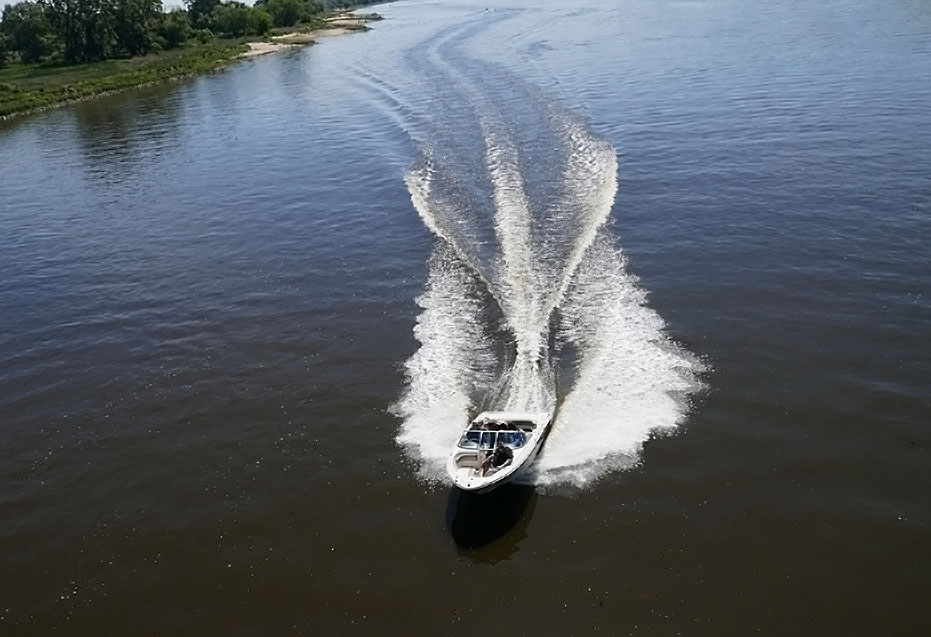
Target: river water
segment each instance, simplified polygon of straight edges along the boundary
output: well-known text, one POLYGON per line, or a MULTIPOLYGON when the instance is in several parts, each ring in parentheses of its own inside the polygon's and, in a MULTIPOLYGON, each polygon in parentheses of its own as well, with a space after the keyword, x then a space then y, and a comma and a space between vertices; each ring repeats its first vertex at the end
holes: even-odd
POLYGON ((374 30, 239 64, 223 72, 83 103, 2 125, 0 146, 0 634, 472 634, 483 632, 725 635, 928 634, 931 623, 923 612, 931 581, 931 6, 921 0, 625 1, 476 3, 456 1, 385 4, 374 30), (555 423, 539 460, 518 485, 473 498, 450 489, 442 465, 458 431, 477 410, 495 407, 557 409, 555 423))

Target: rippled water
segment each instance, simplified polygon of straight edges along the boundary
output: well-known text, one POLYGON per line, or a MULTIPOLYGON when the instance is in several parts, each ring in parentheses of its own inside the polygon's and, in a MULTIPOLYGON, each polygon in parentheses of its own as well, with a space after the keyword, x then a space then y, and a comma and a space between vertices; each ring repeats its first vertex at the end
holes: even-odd
POLYGON ((550 2, 488 6, 457 2, 386 4, 374 29, 282 55, 242 63, 222 73, 114 96, 30 117, 0 130, 0 634, 416 632, 472 633, 499 625, 546 635, 604 630, 610 634, 923 634, 931 626, 920 610, 931 585, 930 491, 931 337, 931 10, 924 1, 612 2, 598 0, 578 8, 550 2), (527 484, 473 499, 451 492, 442 480, 443 454, 470 413, 493 404, 556 403, 557 424, 527 484))

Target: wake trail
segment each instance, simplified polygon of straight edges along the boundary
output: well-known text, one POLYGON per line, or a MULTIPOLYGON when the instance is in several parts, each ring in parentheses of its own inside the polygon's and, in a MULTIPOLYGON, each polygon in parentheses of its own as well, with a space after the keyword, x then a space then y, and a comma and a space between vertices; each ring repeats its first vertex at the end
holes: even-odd
POLYGON ((626 270, 626 259, 607 225, 617 191, 618 158, 611 144, 593 134, 586 124, 537 88, 468 54, 467 43, 487 26, 477 21, 444 31, 426 46, 425 55, 407 57, 413 70, 423 76, 431 93, 430 114, 418 114, 418 121, 433 119, 432 129, 418 131, 421 159, 404 175, 413 207, 437 239, 414 333, 421 346, 406 363, 407 389, 392 410, 403 420, 397 440, 419 467, 424 479, 443 481, 445 459, 468 420, 480 409, 552 411, 557 403, 557 368, 568 371, 570 381, 549 437, 529 479, 540 485, 583 484, 637 463, 642 445, 653 433, 678 427, 689 414, 689 396, 701 388, 702 364, 668 337, 662 318, 648 306, 646 293, 626 270))
POLYGON ((513 146, 497 139, 496 135, 487 124, 482 127, 486 142, 486 162, 491 178, 495 208, 495 228, 501 248, 500 266, 502 279, 505 283, 500 301, 506 318, 514 334, 516 342, 516 357, 504 384, 497 408, 505 410, 544 411, 551 407, 554 398, 553 388, 548 386, 539 370, 544 342, 544 331, 549 319, 542 311, 532 259, 530 208, 518 169, 513 146))

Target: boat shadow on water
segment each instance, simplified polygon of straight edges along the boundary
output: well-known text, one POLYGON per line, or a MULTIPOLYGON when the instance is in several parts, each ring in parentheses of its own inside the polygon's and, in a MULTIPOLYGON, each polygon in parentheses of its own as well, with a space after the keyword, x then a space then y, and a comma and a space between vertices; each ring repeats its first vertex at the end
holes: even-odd
POLYGON ((495 563, 507 559, 518 550, 518 545, 527 535, 526 530, 536 505, 537 493, 534 486, 514 484, 506 484, 486 494, 477 494, 463 491, 455 487, 450 490, 446 512, 446 524, 461 554, 479 562, 495 563))

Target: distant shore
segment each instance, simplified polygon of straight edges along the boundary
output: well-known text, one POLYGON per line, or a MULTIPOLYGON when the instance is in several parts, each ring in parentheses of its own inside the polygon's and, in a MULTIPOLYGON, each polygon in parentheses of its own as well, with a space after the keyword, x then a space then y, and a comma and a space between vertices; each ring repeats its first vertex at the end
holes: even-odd
POLYGON ((264 38, 216 39, 207 43, 192 42, 178 49, 126 59, 113 59, 77 65, 12 65, 0 70, 0 121, 50 109, 131 89, 217 71, 244 59, 313 44, 320 38, 369 30, 368 23, 382 18, 378 15, 341 12, 326 17, 323 22, 309 27, 297 27, 275 30, 264 38))

